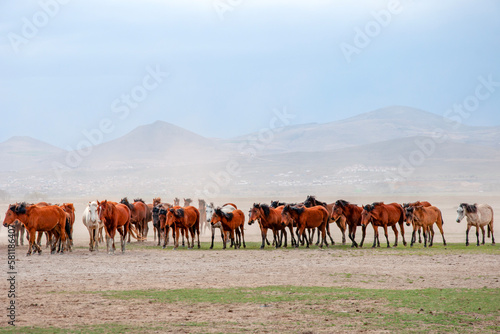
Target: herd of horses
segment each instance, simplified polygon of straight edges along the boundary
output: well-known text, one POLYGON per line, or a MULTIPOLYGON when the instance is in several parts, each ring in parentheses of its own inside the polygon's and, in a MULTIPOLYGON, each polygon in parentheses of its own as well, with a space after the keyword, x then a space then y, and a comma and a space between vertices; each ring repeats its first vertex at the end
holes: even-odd
MULTIPOLYGON (((288 247, 288 237, 293 248, 302 245, 309 247, 317 236, 316 244, 321 247, 335 244, 330 232, 330 225, 335 223, 342 235, 342 244, 346 244, 345 231, 353 247, 363 247, 368 225, 372 225, 374 233, 373 247, 380 247, 379 228, 383 229, 387 247, 391 247, 387 229, 392 228, 395 236, 394 246, 398 245, 399 232, 406 247, 404 224, 412 228, 410 246, 417 242, 421 243, 423 238, 424 246, 432 246, 434 241, 434 224, 438 228, 446 245, 443 228, 444 221, 440 210, 426 201, 402 204, 377 202, 360 206, 341 199, 329 204, 318 200, 313 196, 308 196, 302 203, 285 203, 273 200, 270 204, 253 203, 248 215, 248 225, 258 224, 261 232, 261 248, 271 245, 267 237, 268 231, 272 230, 274 247, 288 247), (363 231, 360 243, 355 240, 358 226, 363 231)), ((180 207, 180 198, 175 198, 173 204, 162 202, 161 198, 154 198, 152 203, 148 204, 141 199, 135 199, 131 204, 126 197, 119 202, 105 200, 89 202, 84 211, 82 221, 89 231, 89 251, 97 251, 100 242, 106 238, 107 253, 112 254, 115 250, 115 235, 119 233, 121 252, 125 251, 126 243, 131 241, 131 236, 138 241, 146 241, 148 233, 148 223, 152 221, 155 242, 164 248, 169 244, 169 236, 173 235, 174 249, 186 243, 188 248, 200 247, 200 232, 211 229, 211 250, 214 246, 215 232, 219 228, 224 250, 228 245, 235 248, 246 247, 244 234, 246 215, 233 203, 227 203, 219 207, 200 199, 197 207, 191 205, 192 199, 184 199, 184 205, 180 207)), ((23 243, 25 229, 29 240, 28 255, 34 252, 42 253, 41 238, 45 234, 51 253, 71 251, 75 210, 73 204, 52 205, 44 202, 33 204, 23 202, 10 205, 5 215, 3 226, 15 226, 16 244, 23 243)), ((467 217, 466 245, 469 245, 469 232, 471 227, 476 226, 477 246, 481 245, 478 231, 482 230, 482 244, 485 244, 485 228, 495 245, 493 230, 493 211, 490 205, 461 203, 457 210, 457 223, 467 217)))

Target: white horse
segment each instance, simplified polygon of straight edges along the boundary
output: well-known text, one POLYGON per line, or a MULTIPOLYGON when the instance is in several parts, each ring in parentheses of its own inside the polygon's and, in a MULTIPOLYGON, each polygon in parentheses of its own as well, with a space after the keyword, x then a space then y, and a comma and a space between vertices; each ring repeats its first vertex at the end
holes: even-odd
POLYGON ((473 204, 461 203, 457 210, 458 216, 456 220, 459 224, 463 218, 467 217, 466 244, 468 247, 469 243, 469 231, 472 225, 476 227, 477 245, 479 247, 479 227, 482 231, 483 238, 482 243, 484 246, 485 242, 485 233, 484 226, 488 225, 487 226, 488 230, 488 238, 491 232, 492 245, 495 245, 495 241, 493 233, 493 210, 491 206, 487 204, 473 204))
MULTIPOLYGON (((222 225, 223 224, 219 221, 214 224, 210 223, 212 235, 211 238, 211 244, 210 249, 213 249, 214 244, 215 228, 219 228, 221 232, 221 237, 224 242, 224 231, 222 225)), ((230 213, 237 209, 236 205, 230 204, 226 204, 220 209, 225 213, 230 213)), ((214 211, 214 207, 213 203, 210 203, 210 206, 207 206, 207 222, 211 222, 214 211)))
POLYGON ((98 251, 98 239, 102 239, 102 231, 104 226, 103 222, 99 218, 99 214, 98 216, 97 209, 98 205, 96 201, 92 201, 94 202, 89 202, 87 206, 84 211, 82 218, 83 224, 87 227, 90 236, 89 251, 94 251, 94 250, 98 251))

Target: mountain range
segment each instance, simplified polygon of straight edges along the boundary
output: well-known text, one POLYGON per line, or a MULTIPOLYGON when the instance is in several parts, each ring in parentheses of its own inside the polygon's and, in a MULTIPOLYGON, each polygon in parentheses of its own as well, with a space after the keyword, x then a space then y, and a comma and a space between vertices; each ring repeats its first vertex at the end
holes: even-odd
POLYGON ((480 191, 489 191, 500 182, 500 127, 477 127, 458 124, 437 115, 413 108, 394 106, 373 111, 343 120, 329 123, 297 125, 275 129, 268 141, 259 142, 259 132, 229 139, 207 138, 168 123, 160 121, 138 127, 124 136, 93 147, 90 155, 82 156, 77 164, 68 169, 68 159, 79 152, 69 152, 29 137, 13 137, 0 144, 0 173, 6 181, 0 187, 12 193, 22 193, 28 189, 46 192, 81 192, 82 184, 92 182, 94 189, 124 191, 137 188, 137 181, 150 192, 165 188, 180 191, 188 187, 203 190, 203 185, 215 182, 220 189, 232 185, 242 193, 277 187, 281 189, 318 188, 334 185, 343 189, 365 189, 373 192, 385 182, 412 184, 411 191, 423 190, 427 187, 448 190, 466 184, 480 191), (227 182, 221 182, 213 175, 223 175, 229 162, 237 164, 239 172, 227 182), (65 173, 52 172, 61 165, 65 173), (116 180, 128 180, 121 183, 116 180))

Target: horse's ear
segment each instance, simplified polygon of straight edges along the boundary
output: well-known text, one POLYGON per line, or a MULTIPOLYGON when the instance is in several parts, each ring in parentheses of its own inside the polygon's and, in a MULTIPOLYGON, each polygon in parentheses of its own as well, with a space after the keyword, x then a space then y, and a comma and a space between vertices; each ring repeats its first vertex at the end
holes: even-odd
POLYGON ((174 209, 172 207, 169 211, 172 213, 174 213, 174 209))

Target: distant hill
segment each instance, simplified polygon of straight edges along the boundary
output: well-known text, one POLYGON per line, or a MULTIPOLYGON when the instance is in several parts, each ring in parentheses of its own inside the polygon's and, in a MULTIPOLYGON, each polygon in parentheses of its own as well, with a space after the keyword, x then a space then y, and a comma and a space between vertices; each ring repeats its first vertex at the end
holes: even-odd
POLYGON ((81 166, 87 168, 139 167, 150 166, 172 166, 196 164, 205 161, 221 161, 229 152, 221 148, 216 139, 209 139, 169 123, 161 121, 157 121, 151 124, 138 127, 129 133, 121 137, 94 147, 92 153, 84 159, 81 166))
POLYGON ((0 144, 0 161, 3 161, 0 165, 0 171, 13 171, 41 169, 49 168, 52 162, 53 161, 61 159, 63 155, 66 151, 46 143, 27 136, 14 136, 0 144))
MULTIPOLYGON (((452 140, 460 142, 493 146, 500 146, 500 127, 470 127, 462 125, 457 126, 449 120, 434 114, 417 109, 408 107, 393 106, 369 112, 343 120, 324 124, 311 124, 285 128, 275 133, 275 137, 268 149, 275 152, 290 152, 301 151, 305 152, 322 151, 368 144, 395 139, 417 136, 433 136, 438 132, 444 132, 452 140)), ((244 141, 245 137, 239 137, 234 140, 244 141)))

